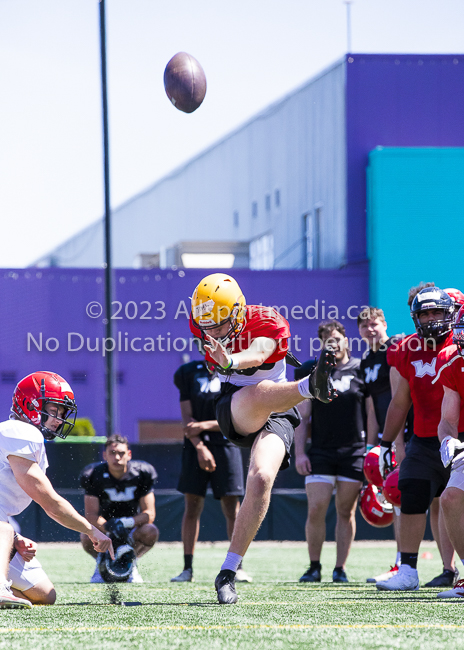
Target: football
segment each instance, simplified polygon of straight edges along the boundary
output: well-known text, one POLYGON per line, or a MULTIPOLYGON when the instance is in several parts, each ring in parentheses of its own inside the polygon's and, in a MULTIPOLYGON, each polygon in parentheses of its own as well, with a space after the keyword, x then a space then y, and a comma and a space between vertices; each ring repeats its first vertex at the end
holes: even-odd
POLYGON ((206 76, 199 62, 192 56, 184 52, 179 52, 170 59, 165 69, 164 76, 164 84, 166 93, 169 99, 177 109, 186 113, 193 113, 202 103, 206 93, 206 76))

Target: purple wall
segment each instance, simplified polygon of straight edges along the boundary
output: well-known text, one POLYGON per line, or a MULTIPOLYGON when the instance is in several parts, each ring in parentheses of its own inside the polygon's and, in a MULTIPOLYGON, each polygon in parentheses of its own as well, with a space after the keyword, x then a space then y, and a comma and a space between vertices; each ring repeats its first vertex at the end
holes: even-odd
POLYGON ((464 55, 374 55, 354 54, 347 56, 346 124, 347 134, 347 193, 348 227, 347 256, 348 262, 366 259, 366 170, 369 152, 377 146, 421 146, 464 147, 464 55))
MULTIPOLYGON (((0 341, 0 418, 5 419, 8 414, 15 382, 27 374, 39 369, 56 371, 70 381, 76 395, 80 416, 92 418, 98 434, 104 434, 104 364, 102 353, 88 351, 84 348, 75 352, 68 350, 68 332, 76 332, 90 339, 90 346, 95 348, 95 339, 105 337, 102 317, 92 319, 86 313, 86 306, 93 301, 103 303, 103 272, 99 270, 65 269, 48 268, 2 271, 0 281, 2 335, 0 341), (52 337, 58 340, 59 348, 55 351, 46 351, 45 341, 52 337), (42 353, 31 340, 27 351, 28 332, 38 341, 42 332, 42 353), (81 383, 72 378, 77 373, 86 373, 86 381, 81 383)), ((337 315, 346 324, 348 337, 357 336, 356 315, 360 306, 367 304, 368 290, 367 266, 363 263, 338 270, 314 271, 263 271, 235 270, 234 275, 243 289, 248 303, 288 307, 292 334, 301 338, 295 353, 303 360, 310 356, 310 339, 316 335, 318 321, 337 315), (307 318, 302 312, 309 307, 307 318), (291 315, 291 309, 299 306, 297 310, 291 315)), ((115 296, 124 306, 130 301, 137 303, 138 317, 132 320, 125 317, 114 321, 121 335, 123 350, 125 339, 165 336, 170 332, 171 346, 178 337, 177 348, 182 346, 181 338, 190 339, 186 315, 174 316, 182 300, 189 309, 189 299, 196 285, 208 271, 196 270, 168 271, 116 270, 115 296), (165 303, 166 318, 154 319, 162 314, 158 301, 165 303), (151 304, 150 319, 139 318, 149 307, 144 301, 151 304)), ((121 351, 116 356, 116 369, 123 374, 117 392, 117 414, 119 429, 133 441, 137 439, 137 421, 146 419, 179 420, 178 395, 172 381, 173 373, 182 362, 182 351, 159 351, 159 341, 155 340, 156 352, 121 351)), ((72 347, 77 347, 78 337, 72 337, 72 347)), ((134 305, 129 305, 128 315, 133 316, 134 305)), ((56 342, 50 340, 49 347, 55 348, 56 342)))

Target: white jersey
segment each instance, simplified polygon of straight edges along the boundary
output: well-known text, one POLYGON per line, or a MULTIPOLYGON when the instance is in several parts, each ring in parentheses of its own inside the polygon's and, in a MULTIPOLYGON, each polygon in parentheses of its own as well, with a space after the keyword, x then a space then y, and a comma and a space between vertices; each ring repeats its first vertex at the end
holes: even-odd
POLYGON ((255 385, 265 379, 270 380, 276 383, 287 382, 286 373, 286 362, 284 358, 275 363, 271 369, 257 369, 252 375, 240 374, 234 372, 230 375, 218 375, 222 383, 227 382, 239 386, 255 385))
POLYGON ((0 423, 0 508, 6 515, 13 516, 19 514, 33 501, 18 484, 8 461, 8 456, 12 455, 21 457, 37 463, 44 473, 48 466, 48 462, 45 450, 44 439, 40 431, 33 425, 17 420, 8 420, 0 423))

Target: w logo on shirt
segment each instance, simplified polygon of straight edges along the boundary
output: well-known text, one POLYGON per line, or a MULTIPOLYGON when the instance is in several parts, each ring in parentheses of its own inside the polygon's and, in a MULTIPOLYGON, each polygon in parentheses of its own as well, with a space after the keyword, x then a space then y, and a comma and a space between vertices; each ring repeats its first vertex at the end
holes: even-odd
POLYGON ((337 391, 341 392, 345 392, 349 390, 351 384, 351 380, 354 379, 354 375, 345 375, 340 379, 333 380, 333 386, 337 391))
POLYGON ((435 376, 436 372, 436 358, 434 358, 431 363, 425 363, 421 360, 411 362, 415 369, 415 376, 421 378, 426 375, 435 376))
POLYGON ((109 500, 113 502, 123 502, 130 501, 134 500, 135 496, 135 492, 138 486, 127 486, 123 492, 119 491, 115 488, 107 488, 104 490, 108 496, 109 500))
POLYGON ((366 367, 365 370, 365 382, 368 383, 375 382, 378 378, 378 374, 381 367, 381 364, 376 364, 371 368, 366 367))

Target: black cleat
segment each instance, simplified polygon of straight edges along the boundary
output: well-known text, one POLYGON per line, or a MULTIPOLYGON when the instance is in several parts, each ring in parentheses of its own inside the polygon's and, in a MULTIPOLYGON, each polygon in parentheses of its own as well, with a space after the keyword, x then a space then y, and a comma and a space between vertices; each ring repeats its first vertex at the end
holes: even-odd
POLYGON ((321 568, 310 568, 300 577, 299 582, 304 583, 310 583, 321 582, 321 568))
POLYGON ((332 350, 325 348, 321 353, 318 361, 309 378, 309 389, 313 397, 324 403, 330 403, 337 395, 336 389, 335 391, 330 374, 332 369, 336 364, 335 356, 332 350))
POLYGON ((235 587, 235 572, 225 569, 227 570, 221 570, 215 580, 215 587, 217 594, 219 604, 233 604, 237 602, 238 596, 235 587))
POLYGON ((339 568, 335 568, 333 571, 333 582, 336 583, 349 583, 346 573, 343 569, 339 568))
POLYGON ((453 572, 454 571, 444 569, 442 573, 424 585, 426 587, 453 587, 459 579, 459 573, 457 569, 453 572))

